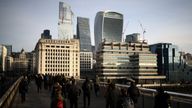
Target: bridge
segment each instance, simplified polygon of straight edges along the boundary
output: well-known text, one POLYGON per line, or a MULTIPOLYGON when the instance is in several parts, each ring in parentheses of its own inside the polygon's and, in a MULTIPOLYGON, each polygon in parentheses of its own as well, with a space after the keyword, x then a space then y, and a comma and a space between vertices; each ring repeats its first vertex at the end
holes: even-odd
MULTIPOLYGON (((22 79, 22 77, 20 77, 7 91, 0 100, 0 108, 48 108, 50 107, 51 99, 51 92, 48 90, 44 90, 43 88, 39 94, 37 91, 36 86, 34 81, 33 81, 29 84, 29 88, 28 92, 26 96, 26 101, 22 103, 21 100, 18 90, 18 86, 20 82, 22 79)), ((171 97, 171 104, 172 108, 191 108, 192 106, 192 95, 166 91, 171 97)), ((152 89, 144 88, 140 87, 141 95, 139 98, 138 104, 137 107, 140 108, 153 108, 154 104, 154 97, 156 94, 156 90, 152 89)), ((101 90, 100 94, 97 98, 94 94, 94 92, 92 92, 91 99, 91 104, 89 108, 105 108, 105 103, 104 92, 107 86, 106 83, 102 82, 100 84, 101 90)), ((83 108, 83 100, 82 93, 79 98, 78 104, 79 108, 83 108)), ((116 88, 120 89, 121 88, 127 88, 128 86, 126 85, 116 84, 116 88)), ((67 108, 69 108, 69 100, 66 100, 66 104, 67 108)))

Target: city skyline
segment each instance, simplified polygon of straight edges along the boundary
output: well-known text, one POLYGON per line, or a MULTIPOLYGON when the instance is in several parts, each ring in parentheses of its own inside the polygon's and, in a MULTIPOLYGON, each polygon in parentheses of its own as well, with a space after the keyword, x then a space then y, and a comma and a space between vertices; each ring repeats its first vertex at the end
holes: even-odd
POLYGON ((124 0, 120 1, 116 0, 104 0, 106 1, 99 0, 95 1, 83 0, 74 1, 76 0, 35 0, 31 1, 21 0, 13 1, 15 0, 2 0, 0 3, 0 44, 9 44, 13 45, 13 51, 19 51, 23 48, 27 51, 32 51, 41 35, 42 31, 45 29, 49 29, 51 34, 55 40, 58 38, 58 32, 57 27, 59 11, 59 1, 63 1, 70 5, 72 10, 74 13, 74 34, 76 34, 76 24, 77 16, 90 18, 90 23, 92 46, 94 43, 94 23, 95 17, 97 12, 102 11, 109 10, 118 12, 124 15, 124 29, 127 25, 124 35, 140 32, 142 37, 142 30, 140 26, 140 22, 142 24, 144 29, 146 29, 145 37, 148 41, 149 44, 164 42, 172 43, 178 45, 181 50, 187 52, 192 53, 190 46, 192 46, 192 44, 190 41, 190 37, 192 34, 191 28, 192 22, 192 1, 188 0, 171 0, 167 1, 165 0, 161 1, 155 0, 140 0, 136 1, 132 0, 124 0))

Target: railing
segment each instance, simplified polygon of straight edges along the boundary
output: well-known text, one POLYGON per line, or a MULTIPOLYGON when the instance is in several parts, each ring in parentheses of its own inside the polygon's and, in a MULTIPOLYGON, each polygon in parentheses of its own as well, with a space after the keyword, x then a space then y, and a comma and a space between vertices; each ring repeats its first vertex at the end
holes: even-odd
POLYGON ((16 95, 18 88, 19 84, 21 81, 23 77, 20 77, 6 92, 2 97, 0 100, 0 108, 9 108, 11 104, 11 103, 13 100, 15 95, 16 95))
MULTIPOLYGON (((171 108, 192 108, 192 94, 187 94, 172 92, 168 91, 164 91, 167 92, 170 96, 171 104, 171 108)), ((157 92, 155 89, 151 89, 139 87, 141 94, 141 95, 138 101, 138 107, 141 108, 153 108, 154 106, 154 98, 157 93, 157 92)), ((124 88, 126 89, 130 86, 121 84, 116 84, 116 88, 120 88, 118 89, 124 88)), ((102 91, 103 93, 107 86, 107 83, 101 82, 100 85, 103 91, 102 91)))

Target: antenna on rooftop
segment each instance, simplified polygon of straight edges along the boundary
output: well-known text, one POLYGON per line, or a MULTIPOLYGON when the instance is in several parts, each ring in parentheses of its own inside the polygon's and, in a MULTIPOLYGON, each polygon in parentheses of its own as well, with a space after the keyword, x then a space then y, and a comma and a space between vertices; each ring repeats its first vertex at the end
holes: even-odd
POLYGON ((139 21, 138 21, 142 30, 143 40, 143 42, 147 41, 145 39, 145 35, 146 31, 143 27, 142 23, 139 21))

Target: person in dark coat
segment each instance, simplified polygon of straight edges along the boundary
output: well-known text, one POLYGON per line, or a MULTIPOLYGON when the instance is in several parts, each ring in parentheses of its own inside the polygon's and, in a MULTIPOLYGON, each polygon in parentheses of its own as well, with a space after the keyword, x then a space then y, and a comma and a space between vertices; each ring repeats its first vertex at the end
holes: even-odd
POLYGON ((133 101, 135 106, 137 103, 138 99, 140 95, 140 92, 138 88, 135 83, 135 82, 132 81, 131 84, 132 85, 128 88, 127 93, 127 95, 128 93, 130 97, 133 101))
POLYGON ((88 108, 90 106, 90 102, 91 88, 91 84, 87 76, 86 79, 82 86, 83 94, 83 96, 84 108, 86 108, 86 98, 88 101, 88 108))
POLYGON ((42 87, 42 83, 43 79, 41 75, 39 73, 37 77, 36 75, 36 83, 37 87, 37 91, 39 94, 42 87))
POLYGON ((70 108, 75 108, 73 107, 78 108, 78 98, 80 94, 80 89, 76 84, 75 79, 72 79, 72 84, 70 86, 68 93, 68 97, 70 101, 70 108))
POLYGON ((166 93, 165 94, 163 88, 158 88, 157 91, 158 92, 156 96, 155 97, 155 104, 154 108, 169 108, 170 102, 170 95, 166 93))
POLYGON ((105 91, 106 104, 106 108, 116 108, 116 106, 119 94, 116 88, 115 89, 115 84, 114 83, 110 83, 108 86, 106 93, 105 91))
POLYGON ((28 82, 27 77, 23 77, 25 78, 20 82, 19 87, 19 92, 21 96, 21 100, 23 103, 26 99, 26 94, 28 90, 28 82))

